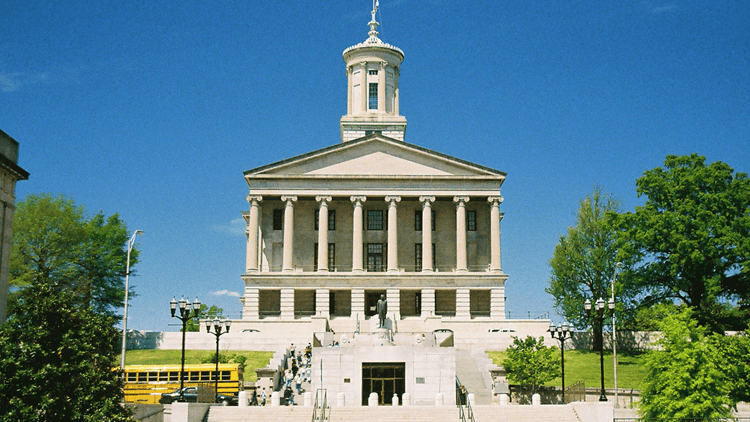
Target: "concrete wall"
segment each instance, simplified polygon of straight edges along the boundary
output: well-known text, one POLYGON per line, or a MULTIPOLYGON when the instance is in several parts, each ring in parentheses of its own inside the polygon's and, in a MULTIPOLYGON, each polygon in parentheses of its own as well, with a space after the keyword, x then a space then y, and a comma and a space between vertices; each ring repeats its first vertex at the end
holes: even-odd
MULTIPOLYGON (((356 321, 350 317, 330 320, 314 318, 305 320, 296 320, 281 322, 277 320, 237 321, 233 324, 230 333, 223 335, 220 340, 220 350, 243 350, 276 351, 288 347, 292 342, 302 347, 312 342, 314 332, 325 332, 327 326, 334 330, 336 341, 340 340, 341 334, 350 336, 356 330, 356 321), (259 330, 256 332, 243 332, 244 329, 259 330)), ((421 333, 443 328, 453 330, 456 347, 467 349, 474 348, 482 348, 486 350, 504 350, 511 344, 513 335, 524 339, 528 334, 535 337, 544 336, 546 345, 554 345, 546 331, 549 325, 549 320, 505 320, 501 321, 461 320, 434 318, 410 317, 396 321, 394 329, 400 333, 421 333), (511 332, 489 332, 494 329, 514 330, 511 332)), ((182 332, 156 332, 128 331, 128 349, 181 349, 182 332)), ((204 332, 187 332, 186 337, 186 349, 215 351, 215 336, 204 332)), ((378 320, 369 318, 360 320, 361 332, 371 331, 373 322, 378 320)))
POLYGON ((334 400, 340 392, 345 394, 345 406, 360 406, 362 402, 362 362, 386 362, 405 363, 406 370, 405 383, 405 392, 410 394, 412 405, 434 405, 436 393, 444 394, 445 405, 455 405, 455 352, 454 348, 409 346, 363 346, 358 343, 357 347, 345 347, 315 348, 313 355, 313 391, 320 387, 320 369, 322 364, 322 387, 328 389, 329 400, 334 400))

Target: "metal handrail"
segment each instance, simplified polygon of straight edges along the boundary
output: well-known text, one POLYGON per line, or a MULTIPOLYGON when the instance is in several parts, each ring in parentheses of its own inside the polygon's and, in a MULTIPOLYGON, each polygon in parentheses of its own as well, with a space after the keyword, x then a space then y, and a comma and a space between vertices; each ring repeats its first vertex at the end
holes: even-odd
POLYGON ((326 422, 330 420, 330 408, 327 403, 327 389, 317 389, 315 398, 315 402, 312 415, 312 422, 320 421, 321 422, 325 421, 326 422), (318 411, 320 411, 320 415, 318 415, 318 411))
POLYGON ((469 394, 467 389, 466 391, 466 397, 465 395, 466 404, 462 404, 461 385, 459 378, 457 376, 455 377, 456 383, 456 403, 459 410, 459 417, 462 422, 475 422, 473 411, 468 396, 469 394), (463 410, 466 405, 466 411, 463 410))

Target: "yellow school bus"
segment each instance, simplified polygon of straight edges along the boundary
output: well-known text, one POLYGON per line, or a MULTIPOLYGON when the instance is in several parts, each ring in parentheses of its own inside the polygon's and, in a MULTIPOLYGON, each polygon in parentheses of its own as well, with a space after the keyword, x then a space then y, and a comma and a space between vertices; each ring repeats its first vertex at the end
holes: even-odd
MULTIPOLYGON (((124 402, 131 403, 158 404, 162 393, 170 393, 180 388, 180 365, 126 365, 123 372, 124 384, 124 402)), ((196 364, 190 365, 186 364, 184 370, 184 387, 206 385, 213 388, 218 377, 218 394, 236 394, 243 382, 243 376, 241 368, 238 364, 219 364, 219 370, 217 375, 215 364, 196 364)))

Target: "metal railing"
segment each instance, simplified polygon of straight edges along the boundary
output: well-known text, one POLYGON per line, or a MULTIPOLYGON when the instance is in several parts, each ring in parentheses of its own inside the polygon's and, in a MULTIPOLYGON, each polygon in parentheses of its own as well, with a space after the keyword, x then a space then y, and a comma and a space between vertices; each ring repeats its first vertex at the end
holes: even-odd
POLYGON ((475 422, 472 408, 468 397, 469 393, 465 388, 460 382, 459 378, 457 376, 455 377, 456 383, 456 404, 459 410, 459 417, 462 422, 475 422))
POLYGON ((312 416, 312 422, 320 421, 321 422, 326 422, 330 420, 330 407, 327 402, 327 389, 317 389, 315 399, 313 411, 312 416))
POLYGON ((586 392, 585 381, 581 380, 565 388, 564 400, 564 404, 575 402, 586 402, 586 392))

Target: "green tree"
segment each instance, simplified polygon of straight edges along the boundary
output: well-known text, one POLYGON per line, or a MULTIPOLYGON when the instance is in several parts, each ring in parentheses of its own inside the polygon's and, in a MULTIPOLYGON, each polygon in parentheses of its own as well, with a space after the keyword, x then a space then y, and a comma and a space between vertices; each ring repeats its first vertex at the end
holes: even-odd
MULTIPOLYGON (((18 204, 14 219, 13 242, 10 267, 12 288, 17 291, 33 284, 52 284, 70 290, 81 305, 91 305, 96 312, 109 315, 116 315, 118 310, 122 308, 124 300, 124 280, 126 268, 126 250, 129 233, 124 223, 117 214, 107 217, 100 212, 88 219, 83 206, 76 206, 72 200, 64 197, 42 194, 29 196, 18 204)), ((130 261, 131 270, 138 261, 138 250, 133 248, 130 261)))
POLYGON ((224 317, 223 316, 224 309, 219 307, 215 305, 210 306, 210 308, 205 304, 201 304, 199 314, 199 319, 191 319, 187 321, 186 328, 186 332, 197 332, 201 330, 200 319, 203 319, 211 319, 224 317))
POLYGON ((112 369, 116 367, 118 332, 114 327, 115 317, 100 314, 93 307, 82 305, 72 291, 49 283, 34 283, 19 293, 15 312, 0 328, 0 421, 86 421, 130 421, 130 412, 121 405, 123 394, 119 371, 112 369))
POLYGON ((546 382, 553 380, 561 375, 560 364, 556 354, 557 346, 547 347, 544 343, 544 337, 535 338, 528 335, 523 341, 514 336, 513 343, 506 351, 507 355, 503 362, 503 366, 506 371, 509 380, 520 385, 522 389, 530 391, 532 395, 537 392, 538 388, 546 382))
POLYGON ((709 339, 714 351, 714 355, 721 358, 721 371, 726 375, 729 386, 729 398, 735 408, 738 402, 750 402, 750 329, 736 335, 726 336, 717 333, 709 339))
POLYGON ((695 310, 694 316, 700 323, 718 331, 725 329, 744 329, 747 324, 747 309, 725 305, 732 303, 746 306, 750 297, 750 182, 745 173, 737 173, 725 163, 717 162, 706 165, 704 157, 695 154, 688 156, 667 156, 663 166, 646 172, 636 183, 638 196, 647 196, 645 205, 637 207, 635 213, 625 213, 614 217, 619 233, 619 245, 623 261, 633 267, 629 279, 629 290, 639 293, 643 307, 678 300, 695 310))
MULTIPOLYGON (((587 299, 594 303, 599 298, 610 298, 611 283, 615 270, 617 250, 616 246, 617 232, 611 222, 611 215, 618 210, 619 203, 609 195, 602 192, 600 188, 596 188, 580 202, 580 206, 574 226, 568 228, 567 234, 561 236, 550 261, 551 273, 549 284, 545 291, 553 296, 554 306, 560 314, 575 326, 581 328, 590 326, 591 320, 584 310, 584 303, 587 299)), ((602 323, 602 318, 594 317, 594 340, 593 345, 596 350, 602 341, 599 327, 602 323)))
POLYGON ((726 363, 707 339, 706 328, 698 325, 691 317, 691 310, 686 308, 676 314, 670 315, 663 320, 661 326, 663 336, 659 343, 663 350, 651 351, 645 362, 647 372, 639 410, 644 421, 678 420, 715 420, 729 416, 729 407, 732 403, 729 396, 731 387, 727 374, 723 369, 726 363))

